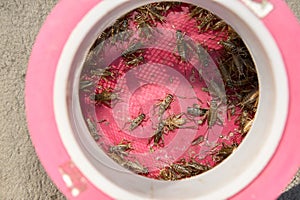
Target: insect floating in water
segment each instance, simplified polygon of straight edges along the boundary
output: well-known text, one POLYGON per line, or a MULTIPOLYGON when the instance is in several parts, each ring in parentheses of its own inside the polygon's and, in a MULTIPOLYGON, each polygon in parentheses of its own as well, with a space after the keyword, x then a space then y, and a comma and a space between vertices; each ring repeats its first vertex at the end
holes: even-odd
POLYGON ((183 178, 190 177, 191 175, 191 174, 188 170, 183 164, 179 163, 173 163, 168 166, 160 170, 159 178, 163 180, 169 181, 173 181, 182 179, 183 178))
POLYGON ((159 122, 156 129, 153 134, 153 136, 149 138, 148 142, 148 146, 152 141, 154 142, 152 146, 150 146, 150 148, 151 150, 153 146, 163 146, 164 144, 164 137, 163 139, 164 129, 165 125, 163 121, 159 122))
POLYGON ((159 179, 161 180, 170 181, 174 181, 179 179, 178 175, 170 168, 168 167, 164 167, 166 168, 161 169, 159 175, 159 179))
POLYGON ((142 53, 143 51, 142 47, 145 46, 141 43, 143 42, 136 42, 131 44, 130 43, 129 47, 126 48, 128 49, 126 49, 121 53, 122 57, 126 58, 130 55, 138 53, 142 53))
POLYGON ((144 56, 141 55, 137 56, 134 54, 131 55, 126 57, 126 64, 129 66, 137 66, 142 63, 144 62, 144 56))
POLYGON ((149 172, 148 168, 142 165, 140 162, 136 161, 126 161, 123 166, 128 169, 137 174, 148 174, 149 172))
POLYGON ((192 141, 191 145, 194 146, 199 144, 203 142, 204 141, 204 137, 205 136, 201 135, 197 137, 192 141))
POLYGON ((231 71, 230 66, 229 68, 227 62, 224 62, 226 61, 220 59, 218 62, 219 69, 221 73, 222 77, 224 81, 225 85, 230 86, 232 86, 233 81, 232 80, 231 75, 231 71))
POLYGON ((218 107, 219 109, 219 103, 216 99, 212 99, 210 103, 210 107, 207 114, 207 122, 209 130, 211 128, 217 123, 220 125, 223 125, 223 120, 219 117, 218 112, 219 112, 218 107))
POLYGON ((154 26, 156 26, 156 22, 160 22, 161 23, 165 22, 165 19, 162 12, 164 11, 160 9, 159 4, 149 4, 144 6, 143 6, 135 10, 139 13, 145 16, 148 21, 154 26))
POLYGON ((209 82, 208 89, 209 91, 212 96, 214 96, 214 102, 217 98, 218 99, 223 103, 226 103, 227 101, 227 99, 225 87, 222 83, 220 84, 221 83, 216 83, 216 82, 212 80, 209 82))
POLYGON ((90 134, 96 142, 99 141, 100 137, 98 131, 96 123, 90 118, 87 118, 86 120, 87 126, 89 130, 90 134))
POLYGON ((221 150, 220 148, 213 156, 213 160, 218 163, 222 161, 228 157, 230 155, 237 149, 238 145, 237 143, 233 143, 232 145, 227 145, 223 143, 222 144, 221 150))
POLYGON ((182 118, 183 115, 185 115, 185 113, 180 113, 182 114, 176 114, 178 115, 173 114, 169 116, 165 119, 163 120, 164 126, 165 124, 164 132, 167 133, 170 131, 174 131, 175 129, 192 128, 197 128, 194 126, 184 126, 187 122, 188 120, 186 118, 182 118))
POLYGON ((212 28, 215 32, 216 30, 220 30, 220 32, 222 32, 226 29, 228 29, 228 25, 224 20, 220 20, 216 22, 212 27, 212 28))
POLYGON ((126 65, 131 66, 136 66, 144 62, 144 56, 141 54, 145 51, 141 48, 144 46, 141 42, 136 42, 131 44, 130 44, 128 48, 121 53, 123 54, 121 54, 126 64, 126 65))
POLYGON ((205 15, 209 12, 208 11, 200 7, 196 6, 192 6, 191 5, 190 10, 189 16, 192 18, 200 19, 205 15))
POLYGON ((184 34, 181 30, 177 30, 176 33, 176 47, 179 57, 182 62, 187 62, 188 60, 188 55, 190 50, 192 50, 191 46, 188 44, 185 38, 185 32, 184 34))
POLYGON ((102 37, 98 38, 100 39, 108 41, 107 40, 113 44, 114 44, 118 41, 124 41, 129 39, 132 34, 132 32, 129 28, 129 23, 128 18, 130 18, 129 15, 124 15, 124 16, 116 20, 114 24, 106 28, 103 32, 102 37))
POLYGON ((242 129, 240 130, 242 135, 245 135, 247 132, 248 134, 248 132, 252 126, 252 125, 254 121, 254 119, 248 119, 244 124, 244 126, 240 128, 242 129))
POLYGON ((131 120, 130 121, 125 123, 124 126, 124 128, 127 124, 131 124, 129 126, 129 131, 132 131, 142 124, 142 123, 145 119, 146 118, 146 114, 142 113, 140 114, 135 118, 131 120))
POLYGON ((134 130, 136 128, 145 120, 146 116, 144 113, 140 114, 139 116, 132 120, 132 121, 129 128, 130 131, 134 130))
POLYGON ((106 80, 109 78, 115 78, 115 74, 116 75, 111 69, 113 67, 109 66, 103 69, 101 68, 96 69, 92 69, 90 73, 91 73, 92 76, 97 76, 106 80))
POLYGON ((174 170, 177 174, 181 176, 180 178, 186 177, 190 177, 191 175, 191 173, 185 165, 186 164, 180 163, 172 163, 170 166, 172 170, 174 170))
POLYGON ((132 150, 131 142, 126 140, 122 140, 120 143, 120 144, 114 146, 110 146, 108 152, 108 156, 109 156, 116 162, 120 165, 129 170, 133 171, 134 173, 141 174, 148 174, 148 169, 141 164, 137 161, 134 161, 124 158, 129 156, 128 151, 132 150))
POLYGON ((147 19, 148 18, 144 15, 142 14, 138 14, 135 16, 135 20, 134 20, 137 25, 137 28, 139 32, 139 36, 143 38, 149 39, 150 38, 153 36, 154 28, 153 30, 152 26, 147 19))
POLYGON ((248 111, 247 110, 243 110, 243 111, 240 116, 236 119, 235 123, 239 125, 239 131, 243 137, 244 136, 245 136, 250 129, 254 120, 250 115, 248 111))
POLYGON ((114 152, 108 152, 107 155, 117 163, 122 166, 123 166, 125 165, 126 161, 122 155, 118 153, 114 152))
POLYGON ((162 116, 165 112, 170 106, 174 99, 174 96, 170 94, 167 94, 165 98, 160 102, 153 107, 158 107, 158 116, 160 120, 162 116))
POLYGON ((164 120, 163 121, 164 125, 165 123, 165 127, 164 132, 166 133, 170 131, 172 131, 179 128, 183 128, 183 125, 188 121, 185 119, 181 117, 185 114, 183 113, 176 115, 175 114, 171 115, 164 120))
POLYGON ((250 108, 252 107, 257 108, 258 103, 259 93, 258 89, 253 89, 255 90, 252 90, 249 94, 245 96, 240 104, 243 107, 250 107, 250 108))
POLYGON ((208 109, 204 108, 200 108, 202 107, 198 104, 193 104, 193 106, 191 107, 187 107, 187 114, 193 117, 197 117, 204 116, 208 111, 208 109))
POLYGON ((190 177, 192 176, 201 174, 210 169, 210 167, 206 165, 203 165, 197 162, 198 161, 191 160, 188 162, 184 159, 182 159, 178 162, 172 163, 161 170, 160 171, 159 178, 163 180, 170 181, 172 181, 190 177))
POLYGON ((92 87, 96 85, 97 84, 93 81, 89 80, 84 80, 80 81, 80 90, 81 90, 89 92, 92 87))
POLYGON ((233 55, 240 56, 248 56, 248 53, 245 46, 241 46, 236 44, 232 41, 228 40, 221 40, 216 43, 220 45, 226 50, 226 53, 235 56, 233 55))
MULTIPOLYGON (((208 67, 210 63, 210 59, 211 59, 209 54, 206 50, 201 44, 197 44, 196 47, 196 53, 198 57, 199 62, 205 67, 208 67)), ((201 73, 200 75, 202 75, 201 73)))
POLYGON ((131 150, 132 150, 131 142, 126 140, 122 140, 118 145, 112 146, 109 147, 109 153, 114 153, 119 155, 123 157, 123 156, 127 156, 128 154, 127 152, 131 150))
POLYGON ((105 89, 100 93, 96 94, 92 94, 90 95, 90 99, 96 102, 97 103, 101 103, 109 107, 112 107, 115 103, 113 102, 119 101, 117 100, 121 100, 120 99, 117 93, 110 91, 111 89, 110 90, 106 89, 105 89))
POLYGON ((223 125, 223 121, 219 115, 219 108, 220 102, 218 101, 219 100, 215 98, 211 100, 209 104, 210 107, 208 109, 206 108, 201 108, 198 104, 194 104, 193 107, 188 107, 187 113, 192 116, 194 117, 203 116, 202 122, 204 123, 206 120, 209 129, 212 128, 217 122, 219 125, 223 125))
POLYGON ((102 53, 104 43, 100 43, 103 45, 98 44, 96 45, 98 46, 94 47, 87 53, 85 61, 83 65, 85 70, 86 68, 87 70, 88 71, 98 66, 102 63, 103 59, 99 54, 102 53))
MULTIPOLYGON (((206 111, 204 115, 203 116, 202 120, 199 120, 200 123, 197 124, 202 125, 206 120, 207 122, 207 131, 209 131, 214 126, 217 124, 221 126, 223 126, 223 120, 219 114, 219 110, 220 102, 217 100, 219 99, 212 99, 209 104, 210 107, 206 111)), ((196 145, 202 143, 204 138, 201 138, 204 136, 200 135, 192 141, 192 145, 196 145)), ((207 139, 208 137, 208 133, 206 137, 207 139)))
POLYGON ((193 175, 198 175, 205 172, 209 170, 211 168, 207 165, 204 165, 197 162, 193 160, 191 160, 185 164, 186 166, 189 170, 191 174, 191 175, 195 176, 193 175))
POLYGON ((197 19, 200 21, 200 26, 199 24, 198 28, 200 32, 206 31, 213 26, 214 23, 217 19, 216 15, 212 14, 213 13, 209 13, 205 16, 197 19))
POLYGON ((137 174, 147 174, 149 173, 148 168, 147 168, 137 161, 133 161, 125 159, 123 156, 117 153, 113 152, 114 153, 108 153, 108 156, 114 160, 117 163, 123 167, 137 174))

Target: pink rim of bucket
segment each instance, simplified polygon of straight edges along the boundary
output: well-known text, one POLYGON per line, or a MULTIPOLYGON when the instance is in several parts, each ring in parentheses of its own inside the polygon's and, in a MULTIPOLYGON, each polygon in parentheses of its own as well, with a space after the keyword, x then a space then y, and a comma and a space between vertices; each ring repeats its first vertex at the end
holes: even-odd
MULTIPOLYGON (((83 2, 70 0, 64 0, 59 2, 55 8, 48 17, 37 38, 31 55, 27 72, 26 83, 26 109, 27 119, 32 141, 42 164, 50 177, 64 195, 69 199, 111 199, 108 195, 99 190, 91 183, 87 180, 80 181, 79 186, 81 193, 75 198, 70 187, 67 187, 62 175, 62 169, 67 165, 66 171, 71 170, 72 173, 82 174, 77 170, 72 169, 70 158, 60 138, 54 116, 53 103, 53 89, 55 73, 59 58, 65 44, 72 31, 80 20, 96 5, 102 0, 88 0, 83 2)), ((300 154, 294 150, 298 148, 300 135, 297 126, 299 122, 300 116, 299 106, 297 104, 300 100, 300 90, 298 78, 300 70, 297 66, 299 59, 300 40, 295 39, 300 35, 300 27, 298 21, 283 1, 279 0, 273 0, 269 1, 274 5, 274 10, 266 17, 262 20, 265 25, 273 36, 281 52, 286 68, 289 84, 289 110, 285 130, 276 151, 266 167, 249 185, 230 199, 274 199, 279 195, 295 174, 300 164, 300 154)))

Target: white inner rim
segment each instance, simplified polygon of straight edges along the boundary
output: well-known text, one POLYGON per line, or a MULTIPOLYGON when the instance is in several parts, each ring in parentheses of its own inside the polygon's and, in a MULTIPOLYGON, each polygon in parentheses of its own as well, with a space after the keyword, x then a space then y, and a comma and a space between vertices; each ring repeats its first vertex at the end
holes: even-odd
POLYGON ((81 112, 77 100, 72 99, 72 79, 78 80, 80 73, 80 68, 85 53, 99 31, 104 29, 110 21, 140 5, 153 2, 153 0, 137 1, 108 1, 104 0, 91 10, 79 23, 70 36, 62 52, 57 68, 54 86, 54 109, 56 121, 61 138, 66 149, 72 160, 86 178, 90 181, 100 190, 117 199, 225 199, 235 194, 252 181, 262 170, 266 165, 275 151, 283 132, 288 110, 288 89, 287 78, 283 61, 279 50, 271 35, 261 21, 238 0, 226 1, 220 0, 210 1, 186 0, 186 2, 201 6, 213 12, 230 23, 237 32, 241 35, 251 52, 257 66, 260 86, 260 101, 255 121, 250 131, 236 152, 215 168, 201 175, 184 180, 173 182, 164 182, 150 179, 126 172, 103 153, 92 140, 92 138, 83 136, 87 128, 79 124, 83 122, 80 118, 81 112))

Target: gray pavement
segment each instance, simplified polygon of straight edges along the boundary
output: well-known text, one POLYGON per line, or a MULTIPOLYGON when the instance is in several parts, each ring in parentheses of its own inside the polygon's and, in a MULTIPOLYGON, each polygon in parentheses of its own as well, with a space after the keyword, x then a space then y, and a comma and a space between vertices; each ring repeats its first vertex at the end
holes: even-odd
MULTIPOLYGON (((66 198, 58 191, 46 174, 37 157, 29 137, 24 110, 24 83, 27 66, 28 61, 35 38, 46 17, 59 0, 0 0, 0 54, 1 58, 0 63, 0 127, 0 200, 61 200, 66 198)), ((300 0, 287 0, 290 6, 297 16, 300 18, 300 0)), ((300 182, 300 175, 299 173, 288 187, 288 189, 300 182)))

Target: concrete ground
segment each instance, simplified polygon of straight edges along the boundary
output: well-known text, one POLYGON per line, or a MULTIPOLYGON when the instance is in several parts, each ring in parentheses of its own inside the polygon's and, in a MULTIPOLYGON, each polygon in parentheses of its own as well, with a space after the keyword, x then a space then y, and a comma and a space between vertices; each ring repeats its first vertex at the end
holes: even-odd
MULTIPOLYGON (((28 60, 35 38, 46 17, 59 0, 0 0, 0 54, 1 58, 0 63, 0 127, 2 127, 0 131, 0 200, 61 200, 65 198, 57 189, 48 177, 40 163, 32 146, 27 127, 24 109, 24 83, 28 60)), ((294 13, 300 18, 300 0, 287 0, 294 13)), ((300 182, 300 172, 288 187, 288 189, 300 182)))

